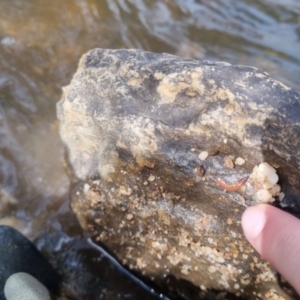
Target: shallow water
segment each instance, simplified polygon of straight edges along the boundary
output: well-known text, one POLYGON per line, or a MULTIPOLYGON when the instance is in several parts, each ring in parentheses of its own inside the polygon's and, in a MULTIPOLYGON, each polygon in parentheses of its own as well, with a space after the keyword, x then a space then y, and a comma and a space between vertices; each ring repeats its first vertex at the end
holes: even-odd
MULTIPOLYGON (((221 60, 236 64, 250 65, 263 69, 276 78, 289 86, 300 90, 300 2, 296 0, 109 0, 52 0, 1 0, 0 5, 0 191, 0 223, 15 225, 32 239, 50 233, 55 223, 57 244, 49 242, 49 247, 59 247, 60 239, 70 235, 65 224, 60 221, 60 211, 68 217, 68 209, 64 205, 68 200, 68 180, 63 168, 63 148, 59 139, 55 110, 55 105, 62 93, 62 87, 69 83, 76 69, 78 61, 82 54, 95 47, 108 48, 139 48, 150 51, 172 53, 180 56, 198 59, 221 60)), ((120 282, 120 299, 137 299, 139 294, 132 292, 127 295, 120 282)), ((118 285, 114 284, 111 290, 118 291, 118 285)), ((47 238, 44 238, 43 247, 47 246, 47 238)), ((71 260, 76 264, 76 254, 71 260)), ((109 299, 108 295, 98 299, 109 299)), ((108 283, 112 278, 107 274, 108 283)))

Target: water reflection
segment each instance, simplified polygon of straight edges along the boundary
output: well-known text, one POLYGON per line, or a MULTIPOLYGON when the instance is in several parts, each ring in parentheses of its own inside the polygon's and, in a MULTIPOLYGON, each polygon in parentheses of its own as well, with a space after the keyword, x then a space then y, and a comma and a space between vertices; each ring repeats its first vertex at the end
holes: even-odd
POLYGON ((299 89, 300 67, 300 4, 298 0, 117 0, 54 0, 50 2, 43 0, 2 0, 0 4, 0 178, 1 182, 0 223, 21 222, 20 228, 27 228, 26 234, 33 237, 44 231, 44 220, 50 220, 62 203, 67 202, 68 180, 63 169, 63 149, 58 136, 58 128, 55 113, 55 105, 61 94, 61 88, 69 83, 82 54, 92 48, 137 48, 157 52, 165 52, 198 59, 223 60, 235 64, 251 65, 261 68, 288 85, 299 89))

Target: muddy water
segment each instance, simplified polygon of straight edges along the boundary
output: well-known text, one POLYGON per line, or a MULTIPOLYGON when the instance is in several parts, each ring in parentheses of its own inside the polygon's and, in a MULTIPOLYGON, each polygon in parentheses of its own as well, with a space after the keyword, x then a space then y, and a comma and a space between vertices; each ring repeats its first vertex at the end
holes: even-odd
MULTIPOLYGON (((66 204, 68 200, 68 180, 63 168, 63 149, 59 139, 55 110, 55 105, 61 95, 61 88, 68 84, 76 68, 80 56, 91 48, 137 48, 157 52, 166 52, 189 58, 227 61, 233 64, 251 65, 263 69, 289 86, 300 89, 300 2, 295 0, 114 0, 0 0, 0 189, 0 223, 13 225, 33 239, 38 237, 37 243, 41 248, 59 251, 75 243, 75 254, 65 259, 64 264, 87 266, 87 270, 90 263, 80 261, 84 256, 77 254, 92 251, 89 246, 76 240, 81 234, 66 204)), ((103 294, 93 297, 97 299, 116 299, 116 294, 121 299, 136 299, 140 297, 140 288, 129 287, 130 292, 123 288, 126 279, 118 279, 118 285, 113 276, 107 274, 103 281, 103 294)), ((84 283, 81 289, 82 294, 88 283, 84 283)), ((106 269, 113 268, 108 262, 106 269)), ((97 259, 104 258, 102 253, 97 259)))

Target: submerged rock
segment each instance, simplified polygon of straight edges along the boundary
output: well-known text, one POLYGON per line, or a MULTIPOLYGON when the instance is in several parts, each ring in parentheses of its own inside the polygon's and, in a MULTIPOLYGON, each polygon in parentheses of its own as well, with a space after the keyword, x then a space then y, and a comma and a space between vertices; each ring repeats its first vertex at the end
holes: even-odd
POLYGON ((282 289, 277 275, 265 261, 261 260, 244 238, 240 224, 241 215, 247 206, 256 203, 253 190, 246 180, 256 166, 264 162, 276 169, 280 185, 274 194, 278 194, 281 188, 284 198, 276 199, 275 204, 285 206, 297 212, 300 206, 300 188, 297 184, 300 174, 300 130, 299 126, 300 106, 300 94, 270 77, 263 71, 248 66, 233 66, 228 63, 191 60, 170 55, 149 53, 138 50, 107 50, 95 49, 84 55, 70 85, 64 88, 64 94, 57 107, 60 124, 60 135, 66 147, 68 171, 71 179, 71 205, 82 226, 95 241, 101 241, 114 251, 124 264, 145 274, 177 295, 187 293, 184 284, 181 288, 180 282, 189 282, 200 289, 197 294, 203 296, 206 290, 226 291, 248 298, 255 297, 269 299, 279 296, 289 299, 288 289, 282 289), (235 184, 236 188, 224 190, 223 185, 235 184))

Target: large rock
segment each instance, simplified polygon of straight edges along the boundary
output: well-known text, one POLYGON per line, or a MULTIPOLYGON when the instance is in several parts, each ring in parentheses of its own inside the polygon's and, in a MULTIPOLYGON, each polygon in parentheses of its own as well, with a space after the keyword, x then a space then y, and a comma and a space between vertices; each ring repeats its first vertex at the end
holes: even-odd
POLYGON ((84 55, 70 85, 64 88, 63 98, 58 105, 58 116, 61 123, 60 133, 67 150, 67 165, 72 184, 71 189, 72 207, 84 229, 97 241, 103 241, 127 265, 154 279, 160 284, 180 294, 188 292, 173 282, 187 281, 204 290, 222 290, 249 298, 277 299, 277 295, 289 300, 288 290, 278 281, 278 277, 266 262, 260 259, 243 236, 240 223, 241 215, 247 205, 255 203, 253 188, 249 184, 228 194, 215 182, 218 177, 229 184, 250 175, 255 166, 264 161, 276 168, 284 197, 281 202, 277 199, 275 203, 297 212, 300 205, 300 187, 298 183, 300 163, 300 94, 268 76, 265 72, 251 67, 231 65, 224 63, 183 59, 167 54, 156 54, 135 50, 109 50, 95 49, 84 55))

